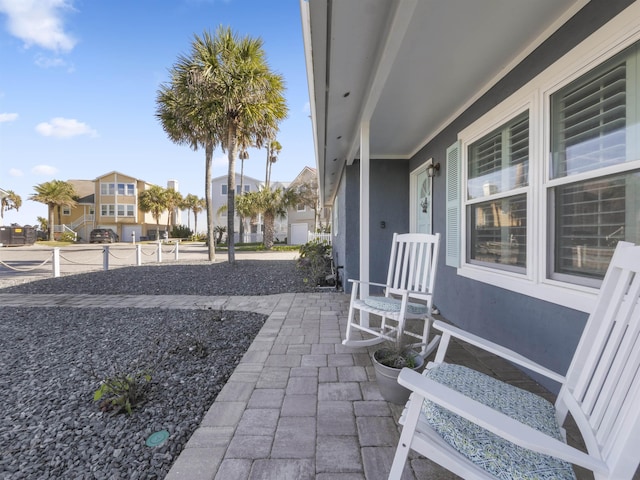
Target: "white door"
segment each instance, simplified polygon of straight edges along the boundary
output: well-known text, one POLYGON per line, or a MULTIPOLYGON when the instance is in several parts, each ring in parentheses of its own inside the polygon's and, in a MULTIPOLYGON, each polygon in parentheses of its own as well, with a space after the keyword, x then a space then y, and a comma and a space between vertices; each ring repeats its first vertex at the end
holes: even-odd
MULTIPOLYGON (((425 168, 418 172, 415 176, 416 181, 415 190, 417 197, 416 219, 415 217, 416 232, 421 233, 432 233, 432 178, 427 175, 428 170, 425 165, 425 168)), ((431 164, 431 161, 427 163, 427 165, 431 164)))
POLYGON ((307 223, 296 223, 291 225, 291 237, 290 244, 295 245, 299 245, 307 243, 308 231, 308 227, 307 223))
POLYGON ((134 233, 136 242, 140 240, 142 229, 141 225, 123 225, 123 235, 120 241, 127 242, 131 243, 133 239, 132 233, 134 233))

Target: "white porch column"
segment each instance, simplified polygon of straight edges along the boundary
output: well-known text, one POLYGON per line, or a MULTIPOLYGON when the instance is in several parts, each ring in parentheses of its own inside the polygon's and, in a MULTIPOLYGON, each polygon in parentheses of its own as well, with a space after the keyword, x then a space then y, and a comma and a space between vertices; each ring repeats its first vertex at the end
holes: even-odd
MULTIPOLYGON (((370 177, 369 120, 362 122, 360 126, 360 201, 359 230, 360 228, 359 249, 360 253, 359 260, 359 279, 364 282, 370 282, 370 262, 369 241, 370 237, 369 220, 369 189, 370 177)), ((360 311, 360 324, 369 327, 369 313, 360 311)), ((369 285, 365 284, 360 284, 360 299, 369 295, 369 285)))

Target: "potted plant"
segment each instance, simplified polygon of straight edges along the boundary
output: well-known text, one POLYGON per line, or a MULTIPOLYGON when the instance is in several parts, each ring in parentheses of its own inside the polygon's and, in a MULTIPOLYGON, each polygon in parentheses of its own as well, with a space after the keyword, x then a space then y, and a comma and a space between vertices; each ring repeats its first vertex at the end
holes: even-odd
POLYGON ((396 341, 389 341, 385 343, 383 347, 375 351, 372 356, 376 378, 382 397, 389 402, 401 405, 405 404, 410 394, 409 390, 398 383, 397 378, 402 368, 407 367, 418 371, 424 366, 424 359, 410 346, 404 344, 402 338, 397 338, 396 341))

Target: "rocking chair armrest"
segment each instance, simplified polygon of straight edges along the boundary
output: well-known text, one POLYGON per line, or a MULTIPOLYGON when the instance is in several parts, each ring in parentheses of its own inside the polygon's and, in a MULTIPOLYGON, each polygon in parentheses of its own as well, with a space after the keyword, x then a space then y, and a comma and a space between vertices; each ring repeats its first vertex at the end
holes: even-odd
MULTIPOLYGON (((559 374, 535 362, 512 350, 451 325, 438 320, 433 323, 433 327, 443 332, 441 344, 441 348, 446 349, 449 337, 454 337, 498 356, 555 381, 563 385, 566 380, 565 376, 559 374)), ((435 362, 443 361, 444 352, 435 362)))
POLYGON ((608 473, 608 468, 605 462, 566 444, 481 403, 472 399, 457 391, 424 376, 408 368, 403 368, 398 377, 398 382, 402 385, 416 393, 419 397, 414 394, 411 398, 411 402, 419 401, 422 405, 422 397, 435 403, 497 435, 511 442, 524 448, 564 460, 571 463, 582 466, 594 472, 608 473))
POLYGON ((376 286, 386 288, 390 287, 389 286, 385 284, 377 283, 373 282, 363 281, 355 279, 348 279, 348 281, 354 284, 365 285, 376 286))

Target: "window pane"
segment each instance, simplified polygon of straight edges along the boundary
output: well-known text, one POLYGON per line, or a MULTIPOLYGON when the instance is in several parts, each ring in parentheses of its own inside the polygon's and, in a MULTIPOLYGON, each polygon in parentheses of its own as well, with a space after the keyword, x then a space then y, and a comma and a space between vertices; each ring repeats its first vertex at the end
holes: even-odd
POLYGON ((552 178, 558 178, 626 162, 627 95, 627 51, 607 62, 603 66, 571 83, 553 95, 551 100, 552 110, 552 178))
POLYGON ((640 212, 640 172, 600 178, 557 187, 553 191, 556 212, 555 241, 555 272, 599 279, 603 277, 618 240, 637 242, 639 238, 637 212, 640 212))
POLYGON ((225 184, 221 185, 221 195, 227 195, 228 191, 227 190, 227 186, 228 185, 225 184))
POLYGON ((526 195, 519 195, 514 197, 498 199, 494 201, 480 203, 468 206, 469 211, 471 239, 469 257, 471 261, 491 263, 526 268, 526 195))
POLYGON ((125 184, 121 183, 120 182, 117 186, 118 195, 124 195, 125 193, 125 184))
POLYGON ((529 135, 529 119, 527 111, 499 129, 484 137, 469 147, 468 169, 469 173, 468 188, 468 198, 472 199, 507 191, 528 185, 529 135))

